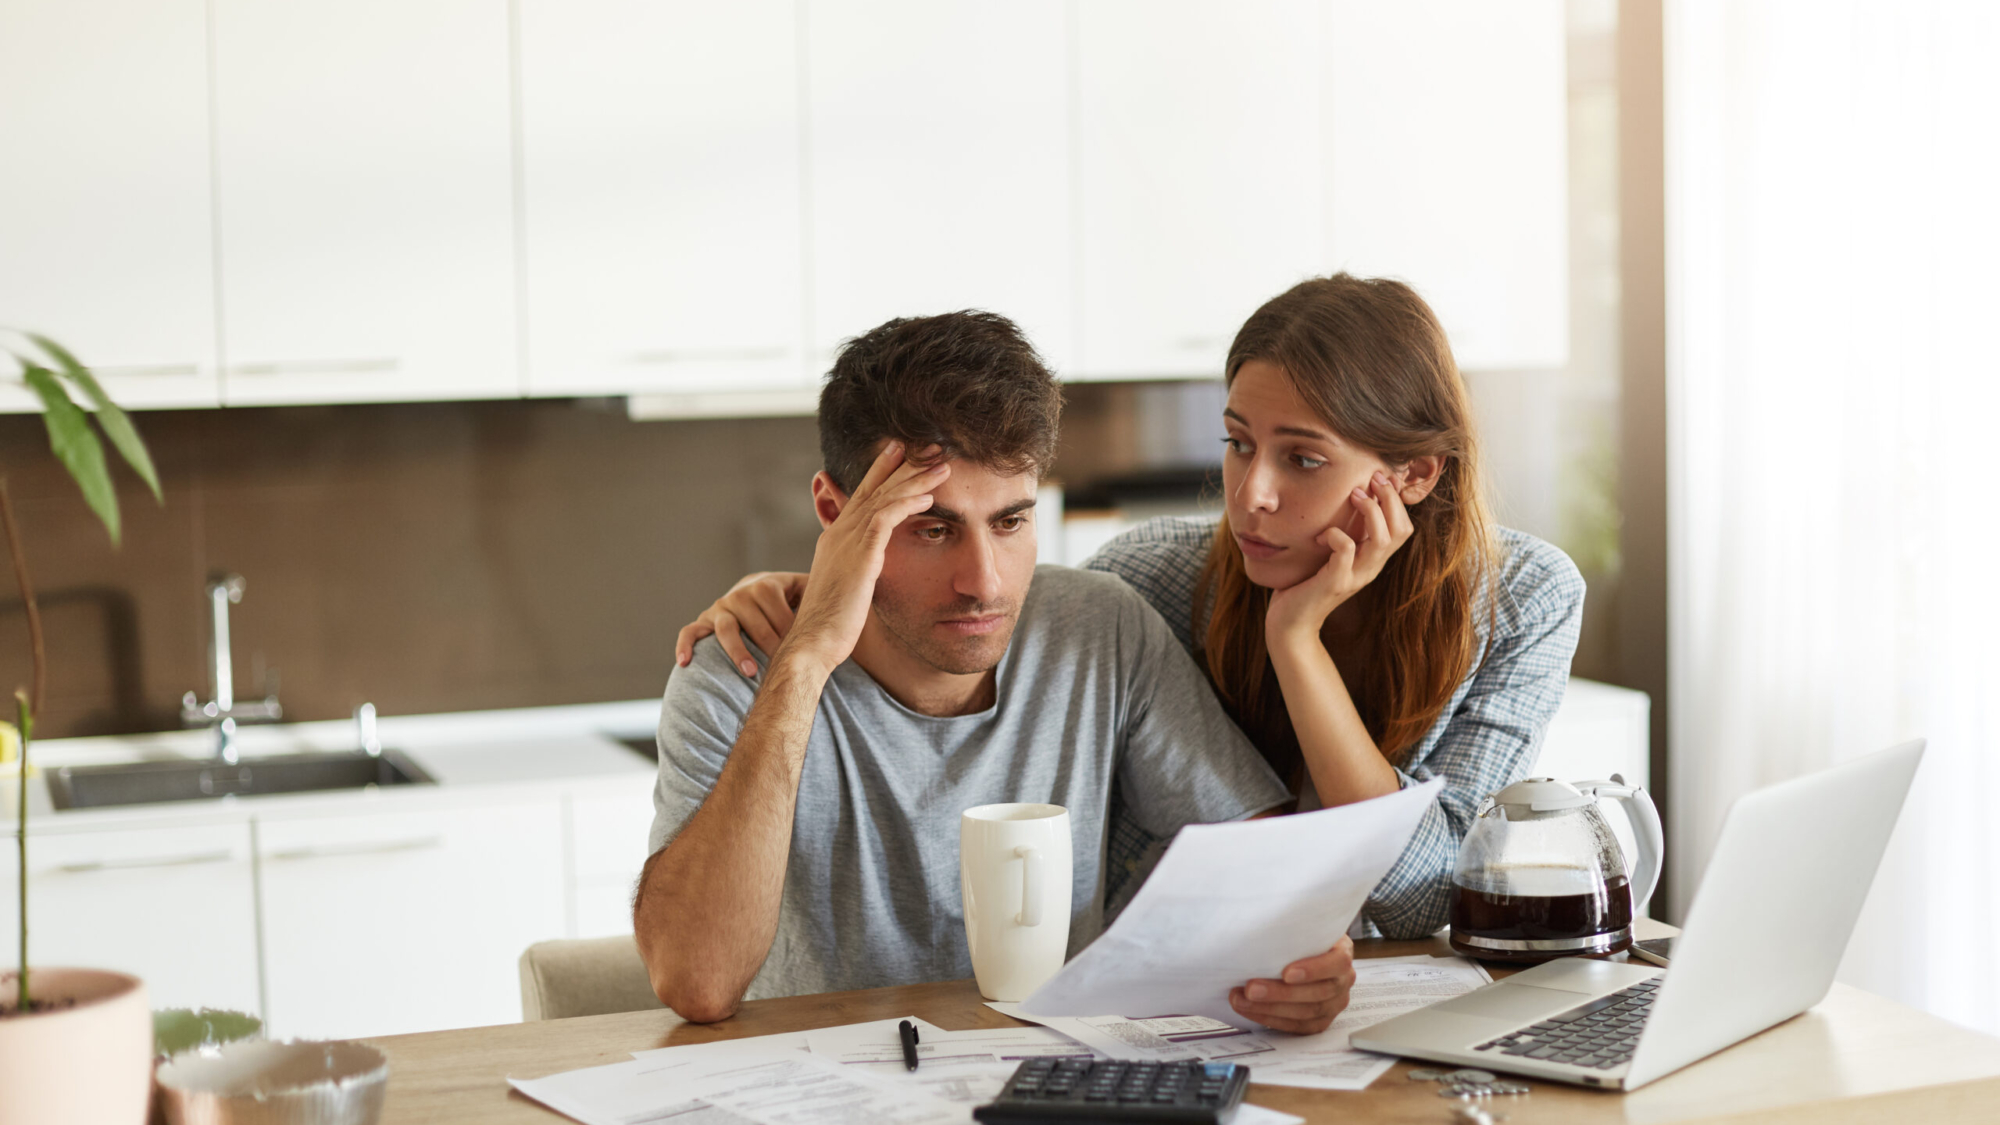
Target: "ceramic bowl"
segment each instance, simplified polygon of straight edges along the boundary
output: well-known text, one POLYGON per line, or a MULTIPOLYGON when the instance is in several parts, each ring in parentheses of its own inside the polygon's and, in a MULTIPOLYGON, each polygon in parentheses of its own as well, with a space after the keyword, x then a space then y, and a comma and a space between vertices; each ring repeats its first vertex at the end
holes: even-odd
POLYGON ((289 1041, 245 1040, 183 1053, 162 1064, 156 1074, 161 1108, 169 1125, 373 1125, 381 1117, 388 1073, 386 1057, 375 1047, 348 1041, 289 1041))

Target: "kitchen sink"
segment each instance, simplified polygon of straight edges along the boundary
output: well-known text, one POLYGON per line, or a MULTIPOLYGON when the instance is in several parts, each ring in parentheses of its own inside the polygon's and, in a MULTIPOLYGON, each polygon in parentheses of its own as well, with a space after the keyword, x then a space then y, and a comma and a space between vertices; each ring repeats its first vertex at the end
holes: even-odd
POLYGON ((651 762, 656 762, 658 758, 658 746, 656 737, 649 735, 642 738, 619 738, 613 739, 651 762))
POLYGON ((216 799, 225 797, 340 790, 433 783, 433 778, 397 751, 385 750, 375 757, 358 751, 301 753, 251 757, 231 766, 211 759, 150 761, 108 766, 61 767, 49 771, 49 790, 57 810, 216 799))

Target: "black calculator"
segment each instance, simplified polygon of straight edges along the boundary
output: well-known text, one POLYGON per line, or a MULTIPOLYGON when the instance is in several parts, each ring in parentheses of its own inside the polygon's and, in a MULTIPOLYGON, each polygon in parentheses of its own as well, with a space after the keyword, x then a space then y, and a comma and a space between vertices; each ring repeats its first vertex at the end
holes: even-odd
POLYGON ((1046 1058, 1021 1063, 993 1103, 972 1109, 973 1117, 990 1125, 1060 1125, 1089 1122, 1154 1123, 1177 1125, 1217 1125, 1228 1120, 1249 1083, 1249 1068, 1235 1063, 1193 1062, 1132 1062, 1083 1058, 1046 1058))

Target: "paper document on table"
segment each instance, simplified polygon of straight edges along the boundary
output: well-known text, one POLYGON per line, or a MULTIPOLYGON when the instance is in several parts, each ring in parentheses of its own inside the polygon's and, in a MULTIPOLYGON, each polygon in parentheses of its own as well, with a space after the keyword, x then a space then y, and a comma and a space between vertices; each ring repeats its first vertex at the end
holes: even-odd
POLYGON ((693 1056, 639 1059, 531 1080, 509 1079, 520 1092, 588 1125, 645 1125, 672 1120, 675 1125, 964 1125, 967 1109, 919 1088, 899 1085, 859 1068, 850 1068, 810 1054, 787 1051, 765 1054, 697 1051, 693 1056))
POLYGON ((1016 1018, 1044 1024, 1115 1058, 1139 1061, 1165 1061, 1196 1058, 1250 1065, 1254 1083, 1341 1090, 1362 1090, 1393 1063, 1388 1057, 1351 1048, 1352 1032, 1392 1017, 1481 987, 1492 979, 1478 963, 1452 956, 1416 956, 1356 960, 1356 981, 1347 1007, 1326 1031, 1307 1037, 1263 1029, 1247 1032, 1200 1017, 1048 1017, 1025 1014, 1016 1003, 990 1002, 988 1006, 1016 1018))
POLYGON ((919 1069, 908 1071, 902 1057, 897 1019, 810 1031, 806 1036, 813 1054, 856 1067, 863 1067, 889 1081, 918 1087, 944 1100, 974 1105, 992 1102, 1023 1059, 1051 1057, 1091 1057, 1090 1049, 1062 1034, 1043 1027, 1011 1027, 947 1031, 910 1016, 919 1033, 919 1069))
POLYGON ((1122 1016, 1056 1017, 1025 1014, 1018 1003, 995 1001, 987 1006, 1015 1018, 1038 1023, 1108 1058, 1128 1061, 1155 1062, 1194 1060, 1219 1061, 1248 1061, 1245 1057, 1273 1049, 1255 1033, 1204 1017, 1172 1015, 1132 1017, 1122 1016))
POLYGON ((509 1078, 509 1084, 525 1095, 561 1113, 589 1125, 628 1125, 635 1122, 664 1120, 673 1115, 703 1125, 737 1125, 734 1116, 726 1111, 713 1110, 663 1075, 662 1068, 643 1059, 572 1071, 531 1080, 509 1078))
POLYGON ((843 1064, 851 1068, 866 1070, 884 1081, 921 1090, 936 1098, 970 1107, 994 1102, 1020 1064, 1016 1062, 983 1062, 959 1060, 935 1063, 925 1062, 915 1071, 906 1070, 902 1063, 865 1063, 843 1064))
MULTIPOLYGON (((1025 1058, 1089 1056, 1090 1049, 1059 1033, 1040 1027, 1018 1027, 948 1031, 909 1016, 920 1036, 916 1049, 921 1065, 948 1062, 1018 1062, 1025 1058)), ((903 1063, 898 1025, 902 1021, 893 1019, 815 1030, 805 1034, 811 1052, 844 1063, 903 1063)))
POLYGON ((722 1088, 720 1083, 712 1084, 702 1092, 702 1101, 764 1125, 959 1125, 967 1119, 966 1107, 933 1096, 922 1088, 897 1084, 860 1068, 850 1068, 812 1055, 746 1069, 722 1088))
MULTIPOLYGON (((1017 1063, 1026 1059, 1091 1057, 1096 1053, 1090 1047, 1058 1031, 1043 1027, 1006 1027, 976 1029, 943 1033, 943 1040, 953 1052, 964 1053, 983 1051, 990 1054, 996 1061, 1017 1063)), ((925 1031, 925 1041, 929 1041, 930 1033, 925 1031)))
POLYGON ((1384 797, 1297 815, 1223 824, 1189 825, 1181 830, 1142 888, 1113 925, 1023 1002, 1022 1011, 1038 1016, 1085 1016, 1106 1012, 1172 1012, 1206 1016, 1244 1029, 1254 1026, 1227 1003, 1230 989, 1252 978, 1277 978, 1286 964, 1331 948, 1402 851, 1442 787, 1435 779, 1384 797))
POLYGON ((1351 1048, 1350 1037, 1356 1031, 1392 1017, 1479 988, 1492 980, 1478 963, 1454 956, 1418 956, 1356 960, 1357 979, 1347 1007, 1326 1031, 1305 1037, 1268 1032, 1264 1036, 1274 1049, 1273 1054, 1252 1058, 1253 1082, 1334 1090, 1360 1090, 1392 1066, 1392 1058, 1351 1048))

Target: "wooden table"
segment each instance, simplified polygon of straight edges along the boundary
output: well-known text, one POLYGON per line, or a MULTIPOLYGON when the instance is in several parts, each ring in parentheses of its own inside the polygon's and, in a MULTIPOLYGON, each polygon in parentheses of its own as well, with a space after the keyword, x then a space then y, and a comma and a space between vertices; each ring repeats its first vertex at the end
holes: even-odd
MULTIPOLYGON (((1493 1111, 1510 1115, 1512 1125, 1619 1122, 1637 1125, 1682 1121, 1840 1125, 1894 1121, 1903 1125, 2000 1121, 2000 1042, 1860 990, 1836 984, 1828 998, 1809 1012, 1631 1094, 1592 1091, 1534 1080, 1533 1095, 1494 1099, 1493 1111)), ((917 1015, 949 1030, 1013 1025, 1015 1021, 985 1007, 971 980, 749 1002, 726 1023, 695 1026, 661 1010, 398 1036, 369 1040, 388 1053, 391 1069, 384 1125, 550 1125, 569 1120, 512 1091, 505 1081, 624 1061, 631 1051, 917 1015)), ((1249 1101, 1321 1122, 1450 1123, 1455 1102, 1438 1097, 1434 1084, 1408 1081, 1409 1064, 1400 1062, 1363 1092, 1333 1092, 1253 1084, 1249 1101)), ((1362 957, 1450 952, 1442 937, 1420 941, 1359 943, 1362 957)), ((1673 931, 1654 923, 1641 933, 1673 931)))

